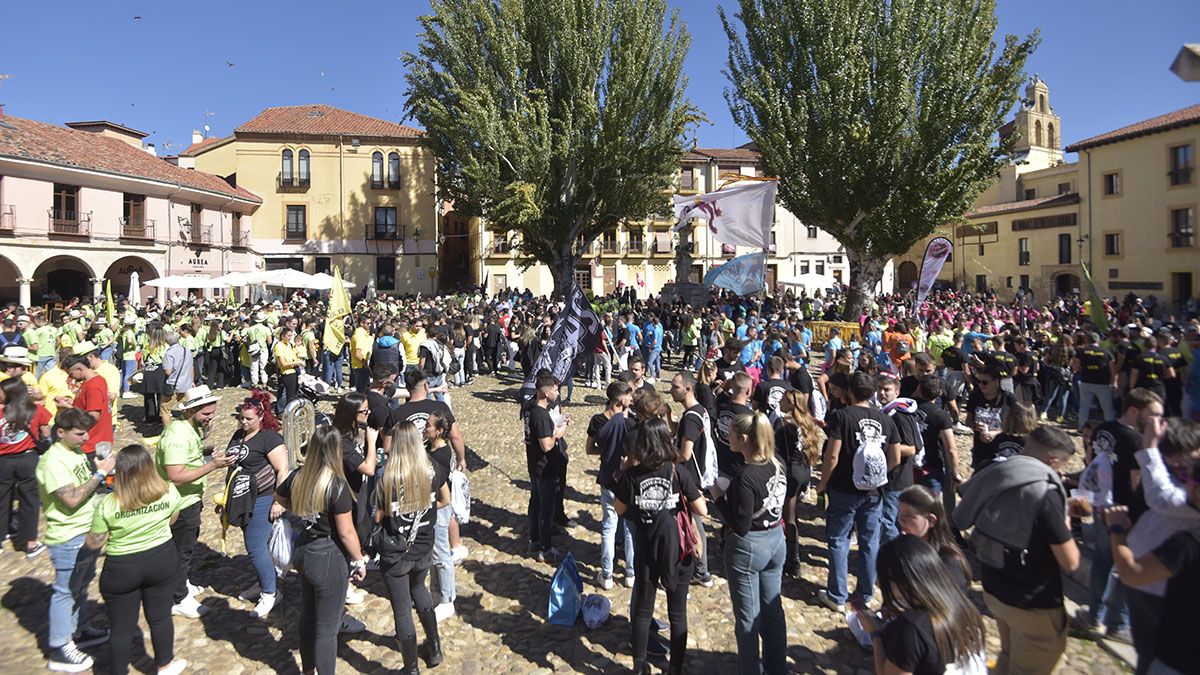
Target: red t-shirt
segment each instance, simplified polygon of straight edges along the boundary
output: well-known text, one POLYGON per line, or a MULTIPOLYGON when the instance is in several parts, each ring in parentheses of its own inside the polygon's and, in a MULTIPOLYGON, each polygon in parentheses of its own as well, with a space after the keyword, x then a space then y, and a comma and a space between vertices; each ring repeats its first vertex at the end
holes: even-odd
POLYGON ((40 435, 40 428, 51 423, 52 419, 51 415, 40 403, 36 408, 35 414, 30 424, 28 433, 15 432, 10 434, 2 417, 0 417, 0 456, 18 454, 32 449, 40 435))
POLYGON ((96 375, 82 383, 79 391, 74 400, 74 406, 89 413, 98 411, 99 417, 96 423, 89 432, 89 438, 81 447, 86 454, 92 454, 98 442, 113 442, 113 429, 111 413, 111 406, 108 396, 108 388, 105 380, 101 375, 96 375))

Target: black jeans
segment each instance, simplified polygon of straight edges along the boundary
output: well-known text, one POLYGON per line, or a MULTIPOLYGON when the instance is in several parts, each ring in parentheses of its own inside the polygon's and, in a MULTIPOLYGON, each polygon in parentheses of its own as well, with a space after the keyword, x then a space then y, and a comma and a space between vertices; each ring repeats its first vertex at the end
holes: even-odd
POLYGON ((382 563, 381 567, 387 587, 394 617, 395 634, 398 641, 403 642, 407 640, 415 639, 415 625, 413 619, 413 608, 419 613, 433 611, 433 601, 426 582, 428 567, 417 569, 412 567, 406 561, 393 565, 382 563))
POLYGON ((224 388, 226 383, 224 362, 225 352, 223 347, 214 347, 207 352, 207 371, 206 375, 207 379, 207 384, 214 389, 224 388))
POLYGON ((20 551, 25 550, 28 542, 36 538, 40 508, 40 500, 36 475, 36 469, 39 457, 37 453, 31 450, 21 453, 0 456, 0 525, 7 534, 12 514, 12 503, 14 498, 18 501, 20 506, 17 516, 17 529, 13 539, 14 547, 20 551))
POLYGON ((1156 596, 1128 586, 1126 590, 1126 600, 1130 618, 1130 628, 1137 657, 1137 666, 1135 671, 1136 675, 1145 675, 1154 660, 1156 637, 1163 601, 1162 596, 1156 596))
POLYGON ((557 475, 552 475, 548 477, 531 477, 531 493, 527 512, 530 531, 530 542, 539 546, 540 550, 545 551, 551 549, 554 524, 555 506, 559 489, 559 481, 557 475))
POLYGON ((161 668, 172 662, 174 631, 171 615, 173 586, 176 574, 177 558, 173 542, 167 541, 148 550, 124 555, 108 556, 100 577, 99 589, 104 599, 111 629, 110 650, 110 672, 118 675, 127 674, 134 638, 142 635, 138 626, 138 608, 142 605, 150 630, 156 665, 161 668))
MULTIPOLYGON (((635 669, 645 663, 651 618, 654 608, 657 582, 661 572, 650 568, 640 551, 635 551, 635 578, 632 596, 632 640, 635 669)), ((687 623, 687 604, 690 576, 686 574, 667 593, 668 618, 670 626, 670 672, 681 672, 686 648, 688 630, 687 623)), ((635 537, 635 545, 642 545, 635 537)))
POLYGON ((365 394, 369 386, 371 377, 369 368, 355 368, 351 370, 351 386, 360 393, 365 394))
POLYGON ((279 382, 279 389, 277 397, 277 414, 281 414, 287 404, 298 398, 298 372, 294 371, 289 374, 280 374, 278 378, 279 382))
POLYGON ((203 502, 201 501, 183 509, 179 513, 179 517, 171 527, 172 537, 177 558, 177 564, 173 592, 173 603, 177 604, 183 601, 188 595, 187 580, 193 553, 199 535, 203 502))
POLYGON ((323 538, 301 544, 294 553, 294 565, 301 579, 301 604, 299 638, 302 671, 309 672, 315 669, 318 674, 334 673, 337 659, 337 641, 349 579, 349 567, 344 554, 330 538, 323 538))

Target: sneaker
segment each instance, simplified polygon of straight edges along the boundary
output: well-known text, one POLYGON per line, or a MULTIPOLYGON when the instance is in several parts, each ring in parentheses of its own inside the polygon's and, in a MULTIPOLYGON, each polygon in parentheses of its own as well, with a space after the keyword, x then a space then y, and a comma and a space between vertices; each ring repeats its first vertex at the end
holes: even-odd
POLYGON ((353 634, 360 633, 366 630, 365 624, 361 621, 347 614, 343 614, 339 631, 342 634, 353 634))
POLYGON ((131 391, 126 391, 121 394, 121 399, 133 399, 138 397, 138 395, 131 391))
POLYGON ((110 631, 106 629, 87 627, 74 634, 72 642, 79 648, 92 646, 102 644, 106 642, 110 639, 110 631))
POLYGON ((698 574, 692 578, 692 583, 695 584, 700 585, 706 588, 711 588, 715 585, 711 574, 705 574, 702 576, 698 574))
POLYGON ((611 575, 605 576, 602 571, 598 571, 594 581, 596 586, 604 590, 611 590, 614 586, 613 578, 611 575))
POLYGON ((48 669, 59 672, 82 672, 93 667, 93 659, 78 649, 72 641, 62 646, 51 651, 48 661, 48 669))
POLYGON ((451 602, 438 604, 434 609, 436 620, 440 623, 453 616, 456 614, 455 605, 451 602))
POLYGON ((535 556, 535 560, 551 564, 556 564, 562 557, 560 553, 557 549, 553 547, 545 551, 539 551, 535 556))
POLYGON ((955 424, 954 429, 954 433, 958 435, 972 435, 972 430, 961 422, 955 424))
POLYGON ((189 581, 185 581, 188 591, 188 597, 194 597, 209 590, 208 587, 197 585, 189 581))
POLYGON ((633 588, 635 584, 636 579, 635 575, 631 574, 626 574, 624 578, 624 583, 625 587, 629 588, 633 588))
POLYGON ((365 599, 365 594, 360 591, 353 586, 348 586, 345 599, 345 604, 350 605, 355 605, 363 603, 365 599))
POLYGON ((210 609, 199 603, 194 597, 190 596, 179 603, 174 605, 171 610, 173 614, 190 618, 197 619, 202 617, 208 613, 210 609))
POLYGON ((189 664, 186 659, 176 659, 170 663, 157 671, 157 675, 178 675, 184 671, 189 664))
POLYGON ((1129 626, 1123 626, 1115 629, 1109 628, 1104 636, 1108 639, 1130 645, 1134 644, 1131 632, 1129 626))
POLYGON ((238 595, 239 599, 246 601, 254 602, 258 601, 261 595, 261 588, 259 584, 256 583, 245 590, 238 595))
POLYGON ((845 613, 845 605, 836 601, 830 596, 826 590, 822 589, 817 592, 816 598, 819 604, 820 604, 831 610, 842 613, 845 613))
POLYGON ((669 651, 669 643, 656 633, 651 632, 648 638, 647 645, 647 655, 661 658, 666 657, 669 651))
POLYGON ((1103 627, 1100 622, 1095 620, 1087 607, 1078 607, 1071 621, 1073 627, 1085 638, 1091 638, 1103 631, 1103 627))
POLYGON ((27 548, 25 554, 27 559, 31 559, 35 558, 47 550, 47 546, 41 542, 34 542, 35 545, 31 548, 27 548))
POLYGON ((451 549, 452 556, 451 558, 453 565, 459 565, 468 558, 468 551, 467 547, 463 545, 460 545, 451 549))
POLYGON ((257 603, 253 611, 254 615, 259 618, 266 618, 276 604, 277 593, 262 593, 259 598, 257 603))

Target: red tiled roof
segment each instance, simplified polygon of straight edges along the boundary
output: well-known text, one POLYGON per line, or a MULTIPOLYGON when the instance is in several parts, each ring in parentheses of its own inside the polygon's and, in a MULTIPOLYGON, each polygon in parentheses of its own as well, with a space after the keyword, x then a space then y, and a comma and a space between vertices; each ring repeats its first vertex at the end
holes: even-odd
POLYGON ((333 135, 357 135, 375 137, 417 138, 424 133, 419 129, 325 105, 309 105, 273 107, 265 110, 236 129, 235 133, 261 133, 328 136, 333 135))
POLYGON ((743 148, 696 148, 694 151, 719 161, 723 160, 752 162, 756 163, 760 161, 761 157, 760 153, 754 150, 743 148))
POLYGON ((988 216, 1021 211, 1056 207, 1080 203, 1080 196, 1076 193, 1064 194, 1019 201, 983 206, 965 214, 964 218, 978 218, 988 216))
POLYGON ((0 157, 9 157, 54 165, 95 171, 186 186, 261 204, 261 199, 245 189, 232 187, 218 176, 178 167, 118 139, 21 118, 5 116, 0 118, 0 157))
POLYGON ((1200 103, 1182 109, 1132 124, 1107 133, 1095 136, 1075 143, 1065 148, 1066 152, 1074 152, 1173 129, 1200 123, 1200 103))
POLYGON ((194 143, 184 150, 179 153, 182 156, 192 156, 207 148, 212 145, 232 138, 232 136, 223 138, 219 137, 211 137, 202 139, 199 143, 194 143))

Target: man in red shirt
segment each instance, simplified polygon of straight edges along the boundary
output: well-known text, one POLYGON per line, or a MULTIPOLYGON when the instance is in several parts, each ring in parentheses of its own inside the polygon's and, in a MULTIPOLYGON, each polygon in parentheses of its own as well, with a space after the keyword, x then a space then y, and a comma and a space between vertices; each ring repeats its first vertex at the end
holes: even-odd
POLYGON ((90 458, 95 451, 97 444, 105 442, 111 446, 114 436, 107 382, 90 367, 87 355, 72 355, 66 359, 63 365, 72 379, 80 383, 79 390, 74 399, 74 407, 85 411, 95 419, 97 423, 88 431, 88 437, 81 449, 90 458))

